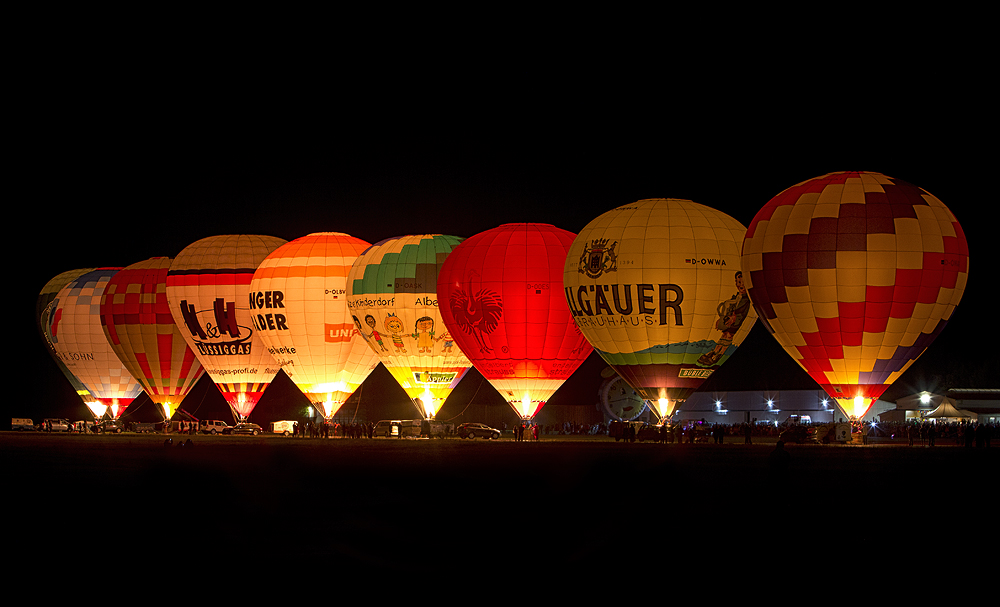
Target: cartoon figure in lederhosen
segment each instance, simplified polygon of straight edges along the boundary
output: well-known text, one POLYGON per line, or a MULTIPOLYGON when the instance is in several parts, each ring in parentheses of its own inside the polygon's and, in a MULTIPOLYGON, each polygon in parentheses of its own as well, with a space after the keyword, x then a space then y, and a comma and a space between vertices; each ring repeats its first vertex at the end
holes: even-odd
POLYGON ((385 319, 383 324, 385 328, 390 334, 393 344, 396 349, 397 353, 406 353, 407 351, 404 346, 401 333, 404 329, 404 326, 401 320, 394 314, 390 313, 385 319))
POLYGON ((444 340, 444 344, 442 352, 446 354, 451 354, 454 345, 454 341, 449 331, 446 331, 435 340, 438 341, 444 340))
POLYGON ((734 335, 742 325, 750 309, 750 301, 744 284, 742 271, 738 271, 735 275, 735 280, 737 292, 732 298, 719 304, 717 311, 719 316, 715 328, 723 332, 713 350, 702 355, 697 362, 698 366, 708 367, 716 365, 725 352, 732 343, 734 335))

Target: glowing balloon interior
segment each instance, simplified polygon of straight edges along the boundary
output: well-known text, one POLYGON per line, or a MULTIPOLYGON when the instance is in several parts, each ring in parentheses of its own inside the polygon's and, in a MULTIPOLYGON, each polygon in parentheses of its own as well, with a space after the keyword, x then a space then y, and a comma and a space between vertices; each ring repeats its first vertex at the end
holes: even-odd
POLYGON ((502 225, 466 239, 447 257, 438 276, 437 295, 445 325, 457 344, 478 370, 510 404, 522 420, 530 420, 593 350, 574 323, 563 294, 563 266, 574 234, 550 225, 519 223, 502 225))
POLYGON ((436 291, 438 273, 443 262, 462 239, 453 236, 433 234, 406 236, 388 239, 375 244, 360 255, 350 270, 347 283, 348 306, 366 341, 401 386, 424 417, 430 419, 435 416, 449 395, 472 365, 443 324, 436 291))
POLYGON ((941 332, 963 294, 967 279, 969 250, 962 228, 943 202, 921 188, 875 172, 837 172, 802 182, 778 194, 759 211, 747 231, 742 253, 749 294, 765 325, 785 350, 851 417, 859 417, 897 379, 941 332))
POLYGON ((566 298, 579 328, 605 361, 634 388, 661 418, 669 417, 677 403, 684 400, 736 351, 757 318, 746 294, 740 264, 740 248, 746 229, 732 217, 703 205, 680 199, 649 199, 618 207, 594 219, 577 235, 568 253, 564 274, 566 298))
POLYGON ((128 266, 111 277, 101 300, 100 317, 106 337, 119 359, 143 388, 152 401, 159 406, 164 420, 169 420, 184 398, 202 375, 204 370, 184 339, 171 314, 166 296, 166 279, 171 260, 164 257, 151 259, 128 266))
POLYGON ((83 268, 63 272, 49 280, 43 287, 36 302, 36 320, 41 334, 49 352, 59 369, 70 383, 76 393, 80 396, 84 403, 98 401, 91 401, 89 391, 83 383, 79 381, 66 366, 52 345, 51 339, 48 333, 50 314, 55 310, 51 304, 61 288, 73 280, 95 269, 96 268, 83 268))
POLYGON ((270 253, 257 269, 250 284, 250 307, 254 326, 264 343, 288 376, 327 419, 332 417, 379 363, 378 355, 369 347, 347 308, 347 275, 358 255, 370 246, 367 242, 343 233, 317 233, 293 240, 270 253))
POLYGON ((262 394, 280 369, 255 330, 249 302, 249 285, 254 272, 267 255, 287 241, 279 238, 255 235, 224 235, 205 238, 186 246, 174 259, 168 272, 166 291, 171 314, 189 346, 227 401, 237 422, 243 421, 249 416, 262 394))
POLYGON ((143 389, 119 359, 106 337, 101 323, 100 308, 101 299, 108 283, 121 268, 98 268, 81 275, 60 289, 50 304, 50 312, 47 317, 46 333, 52 347, 66 367, 88 391, 90 395, 80 395, 98 420, 108 410, 116 420, 143 389))

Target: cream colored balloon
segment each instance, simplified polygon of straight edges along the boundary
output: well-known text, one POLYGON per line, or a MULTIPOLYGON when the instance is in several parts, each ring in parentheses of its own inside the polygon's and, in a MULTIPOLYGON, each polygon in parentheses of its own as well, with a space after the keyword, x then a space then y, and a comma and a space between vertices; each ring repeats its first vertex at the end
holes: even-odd
POLYGON ((252 235, 222 235, 201 239, 184 248, 174 259, 168 272, 166 291, 171 313, 183 336, 229 404, 237 421, 243 421, 248 417, 266 388, 280 369, 255 330, 250 313, 249 284, 258 265, 274 250, 287 242, 277 237, 252 235))

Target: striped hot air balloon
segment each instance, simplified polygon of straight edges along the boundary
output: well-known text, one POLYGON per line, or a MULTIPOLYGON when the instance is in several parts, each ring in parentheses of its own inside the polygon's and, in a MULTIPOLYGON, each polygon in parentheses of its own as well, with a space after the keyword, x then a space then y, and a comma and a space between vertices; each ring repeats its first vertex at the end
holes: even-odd
POLYGON ((187 246, 174 258, 168 271, 166 291, 171 313, 184 338, 228 403, 238 424, 245 421, 274 377, 280 369, 255 330, 249 303, 249 285, 254 272, 267 255, 287 241, 276 237, 255 235, 223 235, 204 238, 187 246))

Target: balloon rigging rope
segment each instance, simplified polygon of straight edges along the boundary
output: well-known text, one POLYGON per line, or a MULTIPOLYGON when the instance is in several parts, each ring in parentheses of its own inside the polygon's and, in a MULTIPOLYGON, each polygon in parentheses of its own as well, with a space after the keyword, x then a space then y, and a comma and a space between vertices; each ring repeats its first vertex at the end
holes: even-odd
POLYGON ((362 396, 363 387, 363 383, 359 386, 358 393, 358 398, 356 403, 356 407, 354 413, 352 417, 351 423, 354 423, 356 421, 358 410, 359 410, 362 396))
POLYGON ((449 422, 463 415, 468 408, 472 403, 475 397, 478 393, 482 386, 484 378, 482 375, 481 377, 480 383, 476 391, 470 399, 463 410, 451 418, 444 421, 449 422))

